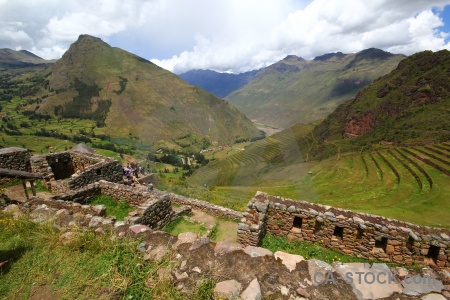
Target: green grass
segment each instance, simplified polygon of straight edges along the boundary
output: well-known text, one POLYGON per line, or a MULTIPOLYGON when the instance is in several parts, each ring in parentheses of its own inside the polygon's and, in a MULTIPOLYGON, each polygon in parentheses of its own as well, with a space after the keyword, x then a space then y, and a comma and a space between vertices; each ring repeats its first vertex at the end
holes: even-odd
POLYGON ((280 251, 303 256, 306 259, 316 259, 324 261, 331 264, 336 261, 345 263, 352 262, 369 262, 369 260, 364 259, 353 256, 345 255, 337 251, 331 249, 327 249, 320 246, 312 243, 306 242, 293 241, 289 242, 284 238, 275 236, 269 233, 267 233, 264 238, 262 243, 262 247, 268 249, 273 252, 280 251))
POLYGON ((172 235, 177 236, 181 233, 186 232, 191 232, 197 234, 201 236, 205 234, 207 231, 207 229, 205 225, 201 223, 195 221, 191 222, 187 220, 182 216, 180 216, 169 224, 164 227, 163 230, 164 231, 172 235))
POLYGON ((169 279, 159 279, 157 273, 159 269, 174 267, 175 258, 170 252, 159 261, 151 260, 144 261, 142 252, 137 251, 140 241, 125 237, 120 240, 109 234, 101 235, 95 235, 93 231, 75 231, 75 237, 66 244, 61 243, 60 237, 61 233, 50 223, 38 225, 26 219, 14 219, 7 215, 0 212, 0 262, 9 261, 1 268, 0 293, 0 299, 28 299, 33 286, 39 287, 45 285, 50 286, 60 299, 110 299, 114 298, 125 299, 208 299, 214 286, 214 282, 209 280, 201 285, 191 294, 183 294, 175 289, 174 283, 169 279), (156 283, 152 286, 148 285, 149 278, 156 283))
POLYGON ((123 220, 128 214, 130 212, 134 210, 134 208, 130 206, 128 202, 125 200, 118 201, 109 196, 99 195, 88 204, 93 205, 104 205, 106 208, 106 212, 108 216, 114 216, 119 220, 123 220))

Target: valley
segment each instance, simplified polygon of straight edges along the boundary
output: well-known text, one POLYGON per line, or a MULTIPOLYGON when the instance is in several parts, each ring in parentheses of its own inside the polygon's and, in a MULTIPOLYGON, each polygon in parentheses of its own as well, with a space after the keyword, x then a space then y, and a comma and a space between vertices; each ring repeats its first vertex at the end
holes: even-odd
MULTIPOLYGON (((443 65, 448 60, 446 52, 418 54, 404 61, 391 73, 377 80, 340 106, 328 117, 309 123, 299 123, 282 130, 278 127, 256 123, 250 131, 259 135, 230 135, 234 130, 229 127, 225 136, 202 135, 203 130, 193 124, 177 123, 178 105, 184 105, 180 95, 182 88, 175 77, 143 62, 149 68, 147 81, 152 82, 153 90, 164 94, 151 99, 166 99, 168 91, 181 102, 173 107, 151 116, 173 119, 171 131, 163 130, 160 123, 136 122, 134 117, 125 121, 116 106, 131 100, 133 108, 146 107, 146 102, 139 103, 131 96, 142 92, 140 83, 129 81, 134 76, 141 76, 133 70, 141 61, 130 54, 119 51, 92 37, 82 36, 74 45, 71 51, 55 66, 38 61, 34 66, 19 65, 12 69, 4 66, 2 73, 2 109, 1 142, 3 147, 16 146, 29 149, 39 154, 69 150, 78 143, 86 143, 95 149, 98 154, 109 156, 125 164, 130 161, 139 163, 158 175, 157 188, 204 200, 242 211, 250 198, 259 190, 270 194, 334 206, 361 212, 376 214, 429 226, 450 227, 445 215, 448 208, 446 197, 449 192, 450 152, 445 131, 448 100, 431 100, 429 104, 415 100, 425 97, 447 97, 446 86, 432 76, 443 76, 444 69, 435 67, 431 55, 443 65), (91 85, 76 79, 87 71, 81 66, 94 58, 78 56, 89 48, 105 51, 107 55, 94 64, 93 74, 104 73, 94 80, 100 85, 91 85), (357 120, 349 127, 343 119, 364 117, 365 111, 387 113, 390 117, 371 123, 368 133, 359 129, 357 120), (392 99, 400 99, 397 93, 406 83, 412 92, 405 92, 412 101, 393 105, 392 99), (115 71, 117 82, 104 74, 108 64, 122 64, 122 73, 115 71), (72 60, 82 60, 81 65, 65 73, 72 60), (171 82, 171 88, 156 88, 157 83, 171 82), (428 116, 434 116, 425 126, 421 125, 428 116), (150 132, 141 127, 152 123, 150 132), (376 96, 379 104, 369 103, 376 96), (102 101, 111 101, 107 106, 102 106, 102 101), (386 81, 388 86, 395 85, 386 92, 386 81), (266 138, 256 128, 266 132, 266 138), (421 63, 419 70, 412 65, 421 63), (154 76, 154 71, 165 76, 154 76), (173 89, 178 90, 178 96, 173 94, 173 89), (344 138, 347 133, 353 138, 344 138), (406 68, 416 71, 405 72, 406 68), (73 79, 75 84, 67 85, 73 79)), ((310 62, 291 56, 271 69, 285 72, 303 64, 337 63, 341 60, 352 61, 363 70, 370 60, 392 58, 391 54, 373 50, 367 50, 352 56, 341 54, 329 54, 310 62)), ((268 69, 246 74, 249 86, 263 73, 275 72, 268 69)), ((194 88, 194 93, 206 94, 200 88, 194 88)), ((203 116, 195 122, 204 122, 203 116)))

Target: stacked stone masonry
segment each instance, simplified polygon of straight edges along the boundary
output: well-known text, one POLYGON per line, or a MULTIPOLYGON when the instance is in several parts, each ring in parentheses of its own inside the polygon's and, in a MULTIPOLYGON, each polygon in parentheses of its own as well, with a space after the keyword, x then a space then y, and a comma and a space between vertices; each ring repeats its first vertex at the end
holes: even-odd
POLYGON ((93 184, 89 184, 76 190, 72 190, 54 197, 54 199, 77 202, 83 204, 90 202, 92 199, 99 195, 106 195, 118 200, 125 200, 131 204, 137 206, 139 212, 135 222, 145 224, 154 229, 159 229, 170 222, 175 216, 171 206, 171 202, 192 207, 209 212, 211 214, 220 217, 226 217, 235 220, 239 220, 243 218, 243 213, 239 212, 200 200, 188 198, 178 195, 157 190, 150 191, 144 187, 132 187, 102 180, 93 184))
POLYGON ((450 267, 450 234, 448 230, 417 225, 374 215, 359 213, 327 206, 277 197, 258 192, 254 198, 248 203, 244 217, 238 227, 238 242, 244 245, 259 246, 266 232, 279 236, 284 236, 289 240, 306 241, 337 250, 345 254, 367 259, 410 265, 416 262, 434 265, 440 268, 450 267))
POLYGON ((108 196, 120 201, 120 200, 124 200, 137 207, 136 211, 133 215, 131 222, 144 224, 154 229, 161 229, 173 220, 175 214, 172 209, 170 199, 167 197, 156 197, 148 192, 146 188, 136 187, 132 187, 102 180, 93 184, 89 184, 82 188, 54 197, 54 199, 67 201, 71 201, 83 204, 88 203, 97 196, 102 195, 108 196))
POLYGON ((244 213, 227 208, 204 201, 196 199, 186 197, 171 193, 166 193, 162 191, 157 190, 149 191, 149 192, 156 197, 160 198, 167 197, 173 202, 182 205, 187 205, 194 208, 207 212, 212 215, 218 217, 225 217, 234 220, 238 221, 242 219, 244 213))
POLYGON ((38 156, 34 156, 30 158, 32 172, 44 174, 48 177, 48 187, 55 193, 66 193, 70 190, 74 190, 95 182, 102 180, 107 180, 113 182, 118 182, 122 181, 122 172, 118 161, 99 155, 74 151, 65 151, 67 152, 54 153, 38 156))
POLYGON ((20 148, 14 147, 9 148, 4 148, 0 149, 0 168, 10 169, 15 170, 31 172, 30 159, 30 155, 27 149, 20 148))

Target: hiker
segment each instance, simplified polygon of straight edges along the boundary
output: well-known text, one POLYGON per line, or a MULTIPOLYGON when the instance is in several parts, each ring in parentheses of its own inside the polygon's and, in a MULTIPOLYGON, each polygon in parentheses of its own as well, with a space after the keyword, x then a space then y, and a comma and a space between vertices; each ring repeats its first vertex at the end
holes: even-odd
POLYGON ((149 183, 148 186, 148 190, 150 190, 150 191, 154 189, 154 187, 153 183, 149 183))

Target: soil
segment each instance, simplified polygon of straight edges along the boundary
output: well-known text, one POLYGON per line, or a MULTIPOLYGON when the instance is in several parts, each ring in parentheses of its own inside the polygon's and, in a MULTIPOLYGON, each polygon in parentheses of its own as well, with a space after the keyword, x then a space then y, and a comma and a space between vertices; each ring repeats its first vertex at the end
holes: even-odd
MULTIPOLYGON (((11 200, 22 202, 26 202, 26 197, 22 184, 21 184, 13 186, 4 189, 4 194, 11 200)), ((55 196, 52 193, 48 192, 37 192, 37 196, 43 198, 47 198, 55 196)), ((32 195, 31 191, 28 191, 29 196, 33 196, 32 195)), ((27 183, 27 187, 30 187, 29 183, 27 183)))
POLYGON ((196 221, 201 223, 205 223, 206 225, 210 225, 214 226, 216 222, 216 218, 202 211, 194 209, 192 209, 192 214, 191 218, 196 221))
POLYGON ((41 286, 34 286, 31 288, 29 300, 56 300, 61 299, 56 291, 52 290, 51 286, 47 285, 43 285, 41 286))

